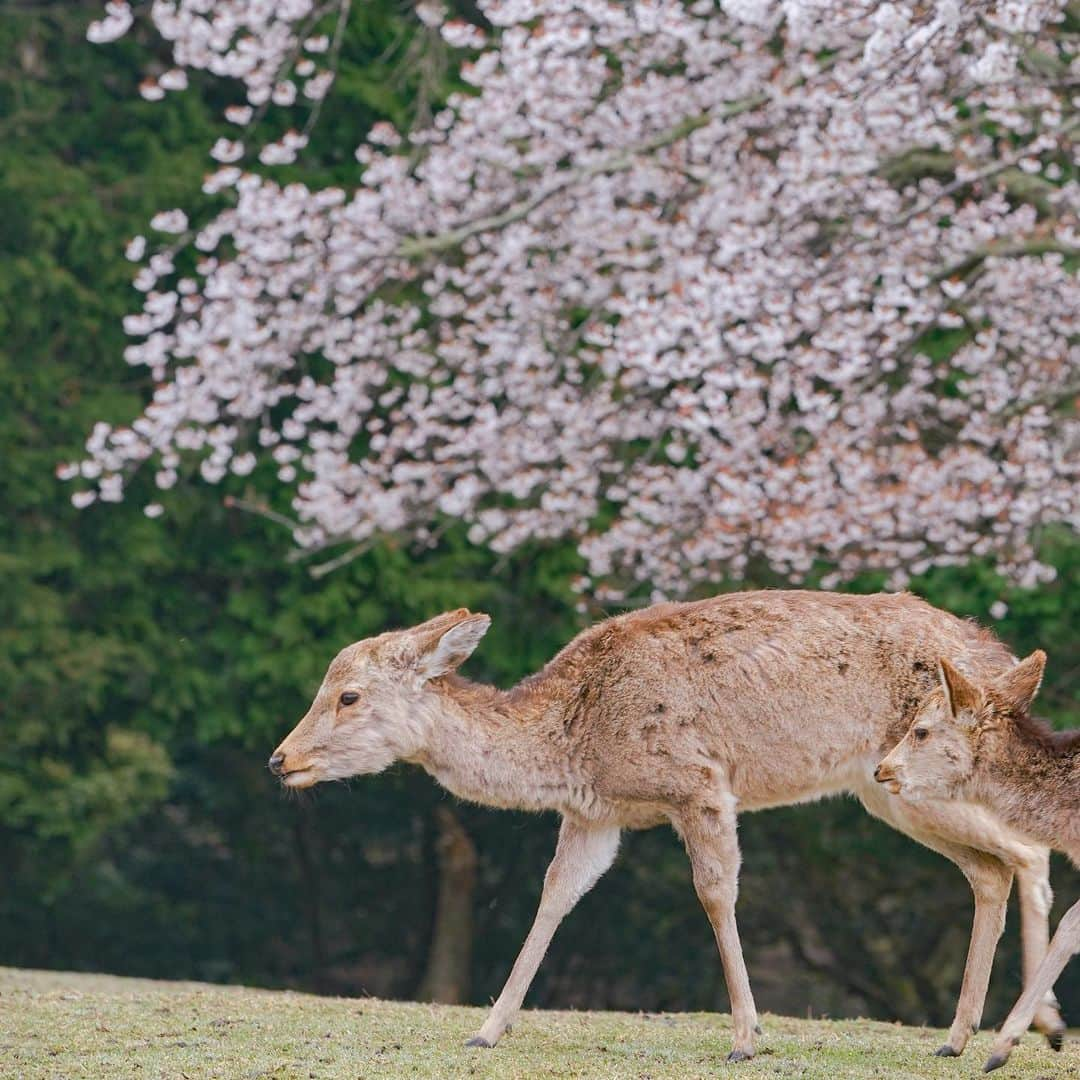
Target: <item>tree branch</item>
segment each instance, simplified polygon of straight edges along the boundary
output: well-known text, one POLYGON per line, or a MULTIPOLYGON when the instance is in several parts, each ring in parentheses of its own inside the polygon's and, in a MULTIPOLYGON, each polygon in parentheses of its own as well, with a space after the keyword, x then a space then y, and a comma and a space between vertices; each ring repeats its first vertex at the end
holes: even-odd
MULTIPOLYGON (((340 0, 337 21, 328 61, 328 69, 332 70, 336 80, 339 60, 345 31, 351 7, 352 0, 340 0)), ((314 128, 321 113, 327 94, 323 94, 314 104, 306 121, 302 134, 308 137, 314 128)))
POLYGON ((267 503, 226 495, 223 500, 223 505, 228 508, 235 509, 258 516, 289 529, 291 533, 297 528, 299 523, 274 510, 267 503))
POLYGON ((524 218, 550 198, 581 181, 597 175, 610 175, 628 169, 638 157, 677 142, 716 119, 725 119, 758 108, 768 100, 767 94, 760 94, 717 111, 707 111, 685 119, 676 126, 588 165, 566 171, 550 186, 496 214, 482 217, 445 233, 409 238, 401 243, 396 254, 405 258, 412 259, 453 249, 474 235, 499 229, 524 218))
POLYGON ((1029 238, 1016 241, 996 242, 971 253, 961 261, 950 265, 937 272, 932 279, 937 283, 955 276, 963 276, 969 273, 980 263, 989 257, 1020 257, 1056 253, 1071 257, 1080 257, 1080 248, 1064 244, 1052 239, 1029 238))
POLYGON ((1053 407, 1061 404, 1068 400, 1080 397, 1080 378, 1055 388, 1049 388, 1026 399, 1013 402, 1000 411, 1000 416, 1008 418, 1021 414, 1032 408, 1039 406, 1053 407))
POLYGON ((371 541, 365 541, 349 549, 340 555, 323 563, 311 567, 308 572, 312 578, 319 579, 333 572, 366 553, 372 546, 371 541))
MULTIPOLYGON (((964 187, 986 180, 1015 166, 1024 158, 1030 155, 1030 147, 1026 144, 1013 153, 998 161, 991 163, 975 173, 956 178, 927 200, 917 205, 899 218, 888 224, 886 228, 902 228, 914 218, 926 213, 942 200, 964 187)), ((1056 129, 1054 134, 1058 136, 1068 135, 1080 126, 1080 116, 1056 129)))

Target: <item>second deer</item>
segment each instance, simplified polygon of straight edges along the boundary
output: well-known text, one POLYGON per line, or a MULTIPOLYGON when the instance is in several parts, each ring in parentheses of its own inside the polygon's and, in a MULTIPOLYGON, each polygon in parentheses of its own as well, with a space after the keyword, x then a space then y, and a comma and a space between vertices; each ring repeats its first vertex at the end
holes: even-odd
MULTIPOLYGON (((1058 733, 1030 715, 1030 707, 1041 681, 1047 656, 1039 650, 991 682, 978 685, 945 658, 940 663, 941 689, 927 698, 903 741, 882 761, 874 775, 894 793, 913 799, 959 797, 983 802, 1012 827, 1062 852, 1080 867, 1080 730, 1058 733)), ((1080 951, 1080 905, 1078 901, 1063 916, 1045 959, 1000 1030, 985 1072, 1002 1066, 1071 957, 1080 951)))

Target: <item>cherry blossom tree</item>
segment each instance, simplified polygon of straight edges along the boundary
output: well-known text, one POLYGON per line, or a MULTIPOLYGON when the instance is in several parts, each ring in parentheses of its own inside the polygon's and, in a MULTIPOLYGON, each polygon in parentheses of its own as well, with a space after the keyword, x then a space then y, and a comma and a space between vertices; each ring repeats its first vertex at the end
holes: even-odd
MULTIPOLYGON (((129 247, 143 306, 126 320, 128 362, 149 369, 158 388, 131 427, 95 426, 84 460, 60 471, 81 481, 74 502, 118 501, 134 468, 149 466, 163 491, 190 469, 212 484, 231 474, 291 488, 294 538, 302 548, 348 553, 386 533, 432 544, 446 523, 463 522, 472 541, 504 553, 530 540, 573 539, 589 570, 581 586, 609 596, 635 587, 673 596, 721 575, 740 577, 755 559, 796 581, 824 565, 828 585, 875 567, 899 584, 910 574, 983 556, 1028 585, 1053 573, 1037 561, 1036 538, 1047 524, 1080 525, 1080 311, 1077 155, 1080 15, 1062 0, 896 0, 484 0, 482 27, 449 17, 439 3, 418 3, 415 15, 455 51, 466 86, 415 131, 378 124, 358 142, 356 180, 348 190, 278 182, 274 169, 301 156, 333 78, 349 0, 152 0, 148 18, 171 47, 174 67, 141 88, 148 99, 183 91, 193 70, 236 84, 203 191, 227 203, 163 210, 129 247), (261 138, 269 109, 295 122, 284 138, 261 138)), ((129 31, 131 7, 113 0, 87 36, 102 43, 129 31)))

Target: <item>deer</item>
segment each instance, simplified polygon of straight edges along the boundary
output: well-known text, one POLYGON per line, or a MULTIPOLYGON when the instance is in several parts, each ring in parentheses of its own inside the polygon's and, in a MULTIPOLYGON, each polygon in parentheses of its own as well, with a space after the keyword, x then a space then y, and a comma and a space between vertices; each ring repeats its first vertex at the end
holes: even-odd
MULTIPOLYGON (((1047 655, 1039 649, 995 679, 981 683, 944 657, 938 667, 940 687, 924 700, 903 740, 880 762, 874 777, 892 793, 915 802, 926 799, 957 798, 985 805, 1001 820, 1039 844, 1061 851, 1080 867, 1080 729, 1057 732, 1029 713, 1043 677, 1047 655)), ((1042 1002, 1073 955, 1080 951, 1080 900, 1063 915, 1046 956, 1002 1026, 983 1071, 989 1072, 1004 1065, 1042 1002)))
MULTIPOLYGON (((923 698, 935 688, 937 657, 950 651, 965 654, 973 670, 989 680, 1016 660, 994 635, 908 594, 845 595, 795 590, 732 593, 692 602, 662 603, 611 617, 582 631, 542 669, 508 691, 470 681, 456 672, 487 633, 491 618, 464 608, 347 646, 333 659, 307 713, 273 753, 268 766, 289 789, 381 771, 398 761, 420 766, 454 796, 493 807, 558 812, 562 823, 533 924, 490 1015, 467 1045, 494 1048, 516 1015, 558 926, 615 860, 621 832, 671 824, 688 852, 694 888, 712 926, 730 999, 733 1033, 729 1062, 753 1058, 760 1027, 734 914, 740 866, 737 814, 845 793, 855 794, 869 812, 957 864, 975 894, 972 934, 955 1018, 939 1056, 958 1056, 978 1027, 1014 876, 1018 880, 1025 975, 1031 978, 1046 953, 1050 904, 1049 851, 1016 832, 985 807, 949 800, 908 803, 875 783, 872 772, 884 753, 901 739, 923 698)), ((1049 993, 1038 1004, 1033 1023, 1058 1048, 1066 1027, 1049 993)))

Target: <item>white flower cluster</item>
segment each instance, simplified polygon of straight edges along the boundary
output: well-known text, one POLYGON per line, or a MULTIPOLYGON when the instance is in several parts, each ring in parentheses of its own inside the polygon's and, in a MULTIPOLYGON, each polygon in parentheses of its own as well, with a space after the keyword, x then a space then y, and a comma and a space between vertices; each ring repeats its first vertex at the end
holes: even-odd
POLYGON ((105 17, 90 24, 87 31, 88 40, 96 44, 103 44, 116 40, 124 35, 134 22, 130 4, 124 0, 110 0, 106 5, 105 17))
MULTIPOLYGON (((186 69, 205 70, 217 76, 238 80, 243 84, 250 106, 274 105, 289 106, 297 99, 297 86, 288 73, 301 78, 303 95, 313 100, 326 96, 332 74, 319 70, 309 56, 326 51, 330 40, 323 35, 304 38, 307 30, 323 16, 341 6, 344 0, 320 7, 312 0, 151 0, 148 14, 160 35, 171 44, 175 67, 157 78, 147 78, 140 87, 140 94, 149 101, 160 100, 167 92, 187 89, 186 69)), ((86 37, 93 43, 108 43, 126 34, 135 20, 128 0, 109 0, 104 18, 89 24, 86 37)), ((232 120, 243 114, 244 106, 231 105, 227 113, 232 120)))
MULTIPOLYGON (((1063 2, 828 0, 486 0, 490 40, 424 4, 423 20, 476 51, 461 72, 475 93, 455 96, 427 129, 405 134, 382 124, 360 148, 355 190, 308 190, 228 166, 207 184, 233 184, 237 200, 193 238, 202 258, 196 278, 178 277, 169 253, 147 251, 136 283, 146 296, 126 355, 160 384, 131 428, 95 427, 84 462, 66 469, 115 499, 132 467, 153 459, 163 489, 193 460, 209 483, 233 473, 295 486, 296 542, 316 548, 393 531, 427 543, 443 519, 464 521, 472 540, 504 552, 533 539, 574 538, 604 596, 639 582, 664 595, 762 563, 796 580, 825 563, 834 583, 869 567, 889 571, 895 584, 930 567, 987 555, 1015 579, 1032 584, 1050 572, 1036 561, 1033 540, 1047 523, 1080 524, 1080 285, 1072 268, 1080 249, 1075 36, 1060 31, 1063 2)), ((274 93, 286 41, 311 9, 304 0, 157 0, 153 18, 173 43, 177 62, 245 79, 253 104, 274 93)), ((299 135, 264 149, 264 161, 291 160, 299 135)), ((173 209, 155 219, 155 229, 181 229, 184 215, 173 209)), ((213 157, 228 164, 240 153, 223 139, 213 157)))

